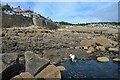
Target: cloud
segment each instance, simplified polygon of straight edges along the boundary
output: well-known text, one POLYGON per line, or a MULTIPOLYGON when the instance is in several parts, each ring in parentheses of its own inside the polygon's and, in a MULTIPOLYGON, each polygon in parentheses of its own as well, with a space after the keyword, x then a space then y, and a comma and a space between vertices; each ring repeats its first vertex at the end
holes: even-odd
POLYGON ((11 4, 15 6, 20 5, 25 9, 31 7, 29 8, 40 14, 46 17, 48 17, 55 21, 65 21, 75 23, 87 22, 91 22, 108 21, 117 21, 118 19, 118 3, 116 2, 27 2, 19 3, 15 2, 14 5, 12 2, 11 4))
POLYGON ((118 3, 107 3, 103 5, 98 9, 98 10, 90 12, 89 15, 92 17, 100 18, 102 21, 118 21, 118 3))
POLYGON ((97 18, 93 17, 86 18, 82 18, 78 16, 78 17, 73 18, 71 22, 76 23, 85 23, 96 22, 100 22, 101 20, 97 18))

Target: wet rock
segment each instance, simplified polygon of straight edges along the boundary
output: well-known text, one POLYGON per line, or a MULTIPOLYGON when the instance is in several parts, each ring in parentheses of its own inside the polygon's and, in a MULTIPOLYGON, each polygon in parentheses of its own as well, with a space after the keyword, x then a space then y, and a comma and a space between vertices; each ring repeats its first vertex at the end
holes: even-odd
POLYGON ((105 57, 99 57, 96 59, 100 62, 108 62, 109 60, 109 58, 105 57))
POLYGON ((61 71, 65 71, 66 70, 64 66, 57 66, 57 69, 61 71))
POLYGON ((113 61, 118 62, 120 62, 120 58, 113 58, 113 61))
POLYGON ((48 65, 48 66, 35 76, 35 78, 54 78, 60 80, 61 79, 61 75, 60 71, 55 67, 57 66, 52 65, 48 65))
POLYGON ((84 60, 88 60, 90 55, 88 54, 87 53, 85 50, 80 49, 78 50, 73 50, 72 52, 76 57, 77 59, 84 60))
POLYGON ((26 65, 26 72, 28 72, 32 74, 33 75, 35 75, 43 69, 45 68, 43 67, 47 67, 45 66, 49 65, 50 61, 46 59, 41 58, 36 54, 30 51, 26 51, 28 52, 25 52, 25 56, 26 62, 25 61, 26 65))

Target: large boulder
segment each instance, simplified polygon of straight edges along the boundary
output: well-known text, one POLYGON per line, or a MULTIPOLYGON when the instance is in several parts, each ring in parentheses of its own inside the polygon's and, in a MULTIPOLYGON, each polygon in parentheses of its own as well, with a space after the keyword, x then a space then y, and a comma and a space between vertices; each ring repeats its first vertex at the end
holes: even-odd
POLYGON ((1 63, 1 67, 2 67, 0 71, 0 76, 2 76, 2 80, 8 80, 19 73, 20 65, 18 61, 17 63, 17 59, 18 53, 5 53, 0 55, 3 57, 0 58, 1 60, 0 59, 1 63))
POLYGON ((25 64, 26 68, 26 72, 28 72, 32 74, 33 75, 35 75, 43 69, 48 65, 50 64, 50 61, 46 59, 41 58, 36 54, 30 51, 26 51, 28 52, 25 52, 25 56, 26 62, 25 61, 26 65, 25 64))
POLYGON ((61 80, 59 79, 61 79, 61 75, 60 71, 55 67, 57 66, 52 65, 48 65, 48 66, 35 76, 35 78, 50 78, 48 79, 52 78, 53 80, 53 78, 61 80))

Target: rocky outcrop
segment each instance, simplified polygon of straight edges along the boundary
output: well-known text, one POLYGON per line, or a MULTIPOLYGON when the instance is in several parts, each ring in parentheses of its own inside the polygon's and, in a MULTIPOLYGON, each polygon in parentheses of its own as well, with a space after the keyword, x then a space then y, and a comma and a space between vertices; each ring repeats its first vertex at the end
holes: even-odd
POLYGON ((25 52, 25 57, 26 61, 25 64, 26 62, 25 68, 26 66, 26 72, 28 72, 32 74, 33 75, 35 75, 43 69, 45 68, 43 67, 47 67, 45 66, 49 65, 50 61, 46 59, 41 58, 36 54, 30 51, 26 51, 28 52, 25 52))
POLYGON ((19 27, 24 27, 28 26, 33 25, 32 18, 23 16, 21 15, 11 15, 3 13, 2 14, 2 27, 5 28, 18 26, 19 27))

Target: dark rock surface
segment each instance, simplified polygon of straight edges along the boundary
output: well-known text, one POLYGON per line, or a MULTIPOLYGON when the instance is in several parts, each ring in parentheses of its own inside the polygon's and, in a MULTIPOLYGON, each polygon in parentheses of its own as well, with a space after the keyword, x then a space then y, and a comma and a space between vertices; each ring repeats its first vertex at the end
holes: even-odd
POLYGON ((19 72, 21 64, 19 63, 18 54, 19 53, 4 53, 6 54, 2 54, 2 59, 1 57, 2 61, 1 59, 2 63, 2 69, 0 73, 1 76, 2 74, 2 80, 8 80, 14 76, 18 74, 19 74, 19 72))
POLYGON ((50 61, 49 63, 49 60, 41 58, 36 54, 30 51, 26 51, 28 52, 25 52, 25 56, 26 62, 25 61, 26 66, 25 64, 26 68, 26 72, 28 72, 32 74, 33 75, 35 75, 43 69, 48 65, 49 65, 50 61))

